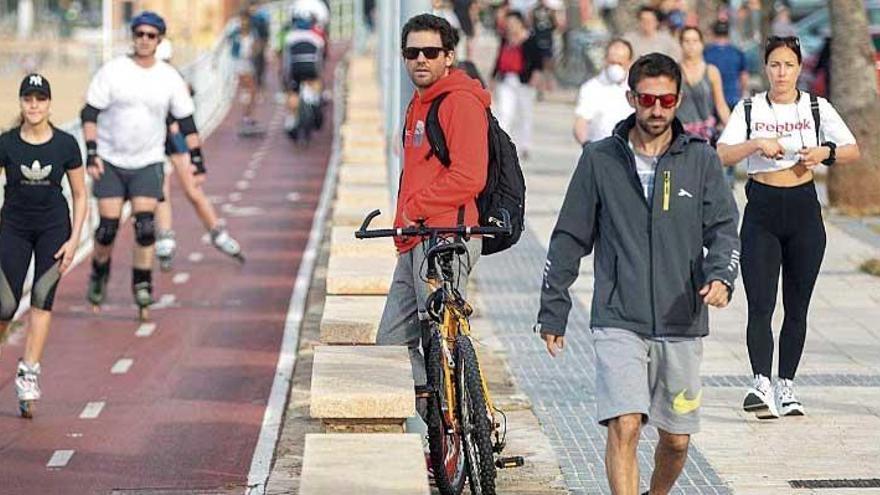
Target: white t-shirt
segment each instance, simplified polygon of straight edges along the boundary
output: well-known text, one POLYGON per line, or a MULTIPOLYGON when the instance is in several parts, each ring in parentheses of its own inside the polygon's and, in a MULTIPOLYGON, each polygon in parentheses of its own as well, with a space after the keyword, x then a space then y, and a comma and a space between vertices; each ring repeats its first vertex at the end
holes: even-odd
POLYGON ((169 112, 178 119, 190 116, 194 113, 194 104, 185 82, 179 73, 169 64, 159 61, 149 68, 140 67, 127 55, 110 60, 96 73, 89 86, 86 99, 88 104, 99 109, 97 150, 100 157, 121 168, 128 169, 138 169, 147 165, 164 161, 164 145, 166 134, 166 116, 169 112))
POLYGON ((612 135, 615 125, 626 118, 634 111, 626 99, 627 84, 625 79, 619 83, 614 83, 607 79, 603 70, 601 74, 589 80, 581 86, 575 111, 576 115, 587 120, 589 129, 587 138, 590 142, 599 140, 612 135))
MULTIPOLYGON (((785 151, 785 156, 781 159, 768 159, 756 153, 747 158, 749 174, 784 170, 792 167, 799 161, 795 153, 801 149, 818 146, 809 95, 803 91, 795 103, 787 104, 769 104, 765 92, 752 96, 751 123, 751 138, 777 138, 785 151)), ((830 141, 839 146, 856 144, 855 138, 838 113, 826 99, 819 97, 820 132, 821 142, 830 141)), ((736 105, 718 142, 721 144, 732 145, 740 144, 746 141, 746 130, 744 106, 742 101, 736 105)))

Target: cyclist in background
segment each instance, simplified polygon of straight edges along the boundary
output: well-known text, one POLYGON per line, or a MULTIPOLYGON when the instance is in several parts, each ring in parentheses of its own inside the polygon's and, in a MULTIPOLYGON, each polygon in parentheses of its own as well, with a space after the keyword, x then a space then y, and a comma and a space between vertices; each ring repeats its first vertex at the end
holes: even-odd
POLYGON ((294 140, 300 135, 300 104, 312 105, 315 122, 305 124, 313 125, 316 129, 322 126, 321 109, 323 87, 322 82, 322 73, 326 42, 319 29, 319 25, 314 15, 308 10, 294 10, 290 30, 286 33, 282 47, 282 78, 287 95, 288 114, 284 123, 285 130, 294 140))

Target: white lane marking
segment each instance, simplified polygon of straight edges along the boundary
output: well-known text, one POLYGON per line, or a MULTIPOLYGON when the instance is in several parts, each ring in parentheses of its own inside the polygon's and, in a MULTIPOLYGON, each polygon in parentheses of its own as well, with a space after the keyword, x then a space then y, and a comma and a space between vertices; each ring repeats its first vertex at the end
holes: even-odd
POLYGON ((85 407, 79 416, 80 419, 96 419, 101 413, 106 404, 103 400, 98 402, 89 402, 85 407))
POLYGON ((230 204, 225 204, 221 206, 221 212, 233 217, 241 217, 261 215, 266 211, 259 207, 250 206, 240 207, 230 204))
POLYGON ((56 450, 53 454, 50 459, 46 465, 47 468, 62 468, 66 466, 76 451, 72 450, 56 450))
POLYGON ((151 307, 151 309, 163 309, 171 307, 175 304, 176 300, 176 296, 173 294, 163 294, 158 301, 154 303, 151 307))
MULTIPOLYGON (((317 252, 321 242, 331 200, 336 184, 341 154, 341 146, 339 129, 342 121, 343 105, 336 105, 334 111, 334 135, 331 154, 325 177, 319 202, 315 211, 308 242, 303 254, 291 296, 283 333, 282 344, 277 362, 276 372, 269 398, 264 414, 258 442, 255 448, 248 476, 248 495, 264 495, 285 409, 287 394, 294 368, 300 329, 304 315, 308 292, 317 257, 317 252)), ((342 69, 339 65, 334 73, 337 86, 344 79, 342 69)))
POLYGON ((212 195, 207 198, 211 204, 219 204, 223 202, 223 200, 222 196, 214 195, 212 195))
POLYGON ((147 323, 142 323, 138 328, 135 334, 138 337, 144 338, 152 335, 156 329, 157 325, 154 323, 149 322, 147 323))
POLYGON ((174 284, 180 285, 185 283, 189 280, 190 276, 188 272, 179 272, 174 275, 172 280, 174 284))
POLYGON ((291 202, 296 202, 300 200, 302 195, 296 192, 293 192, 286 195, 286 199, 291 202))
POLYGON ((235 187, 240 190, 245 190, 249 189, 250 185, 249 181, 245 180, 239 180, 238 182, 237 180, 235 187))
POLYGON ((111 369, 111 374, 123 374, 127 373, 133 364, 135 360, 128 358, 121 358, 115 363, 111 369))
POLYGON ((228 195, 228 198, 229 202, 237 202, 241 200, 242 198, 242 193, 238 192, 233 192, 228 195))
POLYGON ((203 260, 204 259, 204 255, 200 252, 193 252, 188 255, 188 260, 193 263, 197 263, 203 260))
POLYGON ((253 169, 248 169, 243 172, 243 176, 244 178, 249 180, 254 179, 255 175, 256 177, 256 173, 253 169))

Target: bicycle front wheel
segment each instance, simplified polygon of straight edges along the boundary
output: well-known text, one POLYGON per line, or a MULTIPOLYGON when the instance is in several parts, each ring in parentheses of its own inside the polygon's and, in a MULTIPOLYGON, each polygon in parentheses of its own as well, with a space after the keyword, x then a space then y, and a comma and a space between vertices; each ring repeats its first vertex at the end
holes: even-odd
POLYGON ((491 436, 493 428, 491 417, 488 412, 478 360, 473 344, 468 336, 460 335, 456 341, 456 379, 459 398, 458 402, 465 456, 467 461, 471 492, 474 495, 496 495, 495 485, 496 471, 491 436))
POLYGON ((427 406, 426 420, 428 428, 428 435, 431 465, 436 486, 442 495, 459 495, 463 490, 466 479, 465 457, 462 451, 462 439, 455 427, 449 421, 445 413, 454 414, 454 411, 449 411, 450 406, 442 398, 448 386, 454 386, 454 383, 447 383, 444 377, 443 364, 446 359, 441 350, 441 337, 435 333, 430 338, 425 357, 428 386, 431 390, 427 406))

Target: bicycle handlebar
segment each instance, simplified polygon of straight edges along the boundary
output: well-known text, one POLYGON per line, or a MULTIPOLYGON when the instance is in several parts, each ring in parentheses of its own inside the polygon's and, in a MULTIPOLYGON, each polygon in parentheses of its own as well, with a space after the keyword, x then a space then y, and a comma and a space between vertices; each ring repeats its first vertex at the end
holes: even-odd
POLYGON ((510 223, 510 214, 505 210, 501 210, 502 219, 499 226, 467 226, 463 225, 452 227, 428 227, 422 224, 416 227, 368 230, 369 225, 373 219, 381 214, 381 210, 377 209, 370 212, 354 235, 358 239, 388 237, 431 237, 437 235, 447 235, 451 234, 463 236, 480 235, 512 235, 512 227, 510 223))

